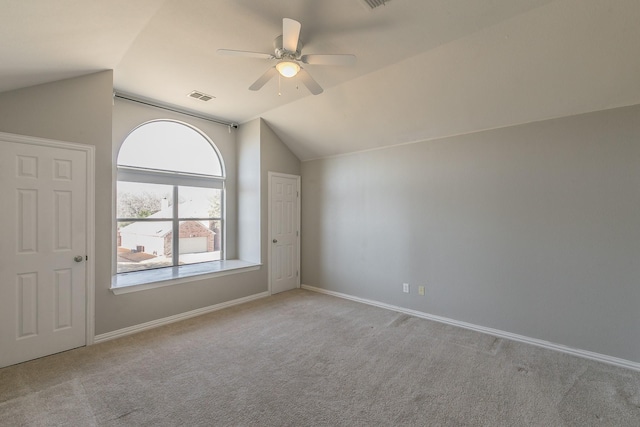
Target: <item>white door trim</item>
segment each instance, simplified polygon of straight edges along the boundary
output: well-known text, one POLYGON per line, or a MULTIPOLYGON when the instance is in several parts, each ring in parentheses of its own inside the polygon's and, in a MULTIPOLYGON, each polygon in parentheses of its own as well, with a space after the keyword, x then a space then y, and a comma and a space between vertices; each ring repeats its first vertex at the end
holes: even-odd
POLYGON ((295 175, 269 171, 268 176, 268 234, 267 247, 268 259, 267 263, 268 267, 268 285, 269 295, 273 294, 272 289, 271 270, 272 244, 271 246, 272 236, 271 218, 272 200, 272 178, 275 177, 291 178, 296 180, 297 200, 297 217, 298 231, 296 241, 297 264, 296 269, 298 273, 296 280, 296 287, 300 288, 301 279, 300 270, 300 262, 301 214, 301 178, 299 175, 295 175))
POLYGON ((95 147, 91 145, 87 145, 60 141, 43 138, 0 132, 0 140, 16 143, 58 148, 78 151, 85 154, 87 162, 86 229, 86 276, 85 280, 86 286, 86 345, 90 345, 94 343, 95 327, 95 216, 95 147))

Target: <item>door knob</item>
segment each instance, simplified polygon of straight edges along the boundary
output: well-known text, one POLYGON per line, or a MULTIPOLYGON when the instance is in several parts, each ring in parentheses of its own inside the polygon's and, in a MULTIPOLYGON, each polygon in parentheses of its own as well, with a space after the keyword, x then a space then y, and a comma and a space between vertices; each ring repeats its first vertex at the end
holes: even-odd
POLYGON ((279 241, 277 239, 273 239, 272 241, 273 243, 277 243, 279 241))
POLYGON ((80 255, 76 256, 74 258, 75 263, 76 262, 82 262, 84 257, 80 255))

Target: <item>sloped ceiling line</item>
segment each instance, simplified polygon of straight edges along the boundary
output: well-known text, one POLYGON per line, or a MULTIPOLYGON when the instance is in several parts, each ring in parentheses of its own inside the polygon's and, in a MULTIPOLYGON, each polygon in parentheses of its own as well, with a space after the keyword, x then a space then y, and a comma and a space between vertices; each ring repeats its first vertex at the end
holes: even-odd
POLYGON ((261 0, 117 0, 84 2, 76 0, 34 0, 5 2, 0 17, 0 92, 114 68, 114 86, 118 92, 134 94, 171 106, 236 123, 262 116, 296 155, 303 160, 573 114, 640 103, 640 25, 640 2, 623 0, 497 0, 454 2, 447 0, 393 0, 371 11, 361 0, 261 0), (348 67, 309 65, 305 67, 326 91, 314 97, 295 79, 272 79, 258 93, 247 89, 271 64, 265 60, 224 57, 214 54, 220 48, 272 52, 274 38, 281 34, 284 16, 301 22, 305 53, 355 53, 357 64, 348 67), (216 97, 205 104, 187 95, 195 88, 216 97))

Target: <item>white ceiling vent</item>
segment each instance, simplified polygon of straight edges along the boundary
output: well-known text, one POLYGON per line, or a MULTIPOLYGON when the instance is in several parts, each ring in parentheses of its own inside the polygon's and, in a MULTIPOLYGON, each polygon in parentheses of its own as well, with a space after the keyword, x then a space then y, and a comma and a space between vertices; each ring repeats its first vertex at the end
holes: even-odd
POLYGON ((387 5, 385 4, 391 0, 363 0, 366 5, 367 5, 372 9, 376 8, 380 6, 387 5))
POLYGON ((208 95, 198 91, 193 91, 187 95, 189 96, 189 97, 203 101, 208 101, 216 97, 212 95, 208 95))

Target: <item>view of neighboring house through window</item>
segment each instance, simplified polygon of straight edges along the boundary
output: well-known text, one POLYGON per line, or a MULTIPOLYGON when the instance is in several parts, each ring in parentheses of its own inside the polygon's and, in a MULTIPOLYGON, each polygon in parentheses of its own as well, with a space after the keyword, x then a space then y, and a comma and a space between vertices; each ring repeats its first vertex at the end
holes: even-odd
POLYGON ((224 169, 222 160, 214 144, 200 132, 187 125, 172 121, 154 121, 142 125, 131 132, 122 145, 118 157, 117 208, 117 272, 119 273, 213 261, 224 259, 224 169))

